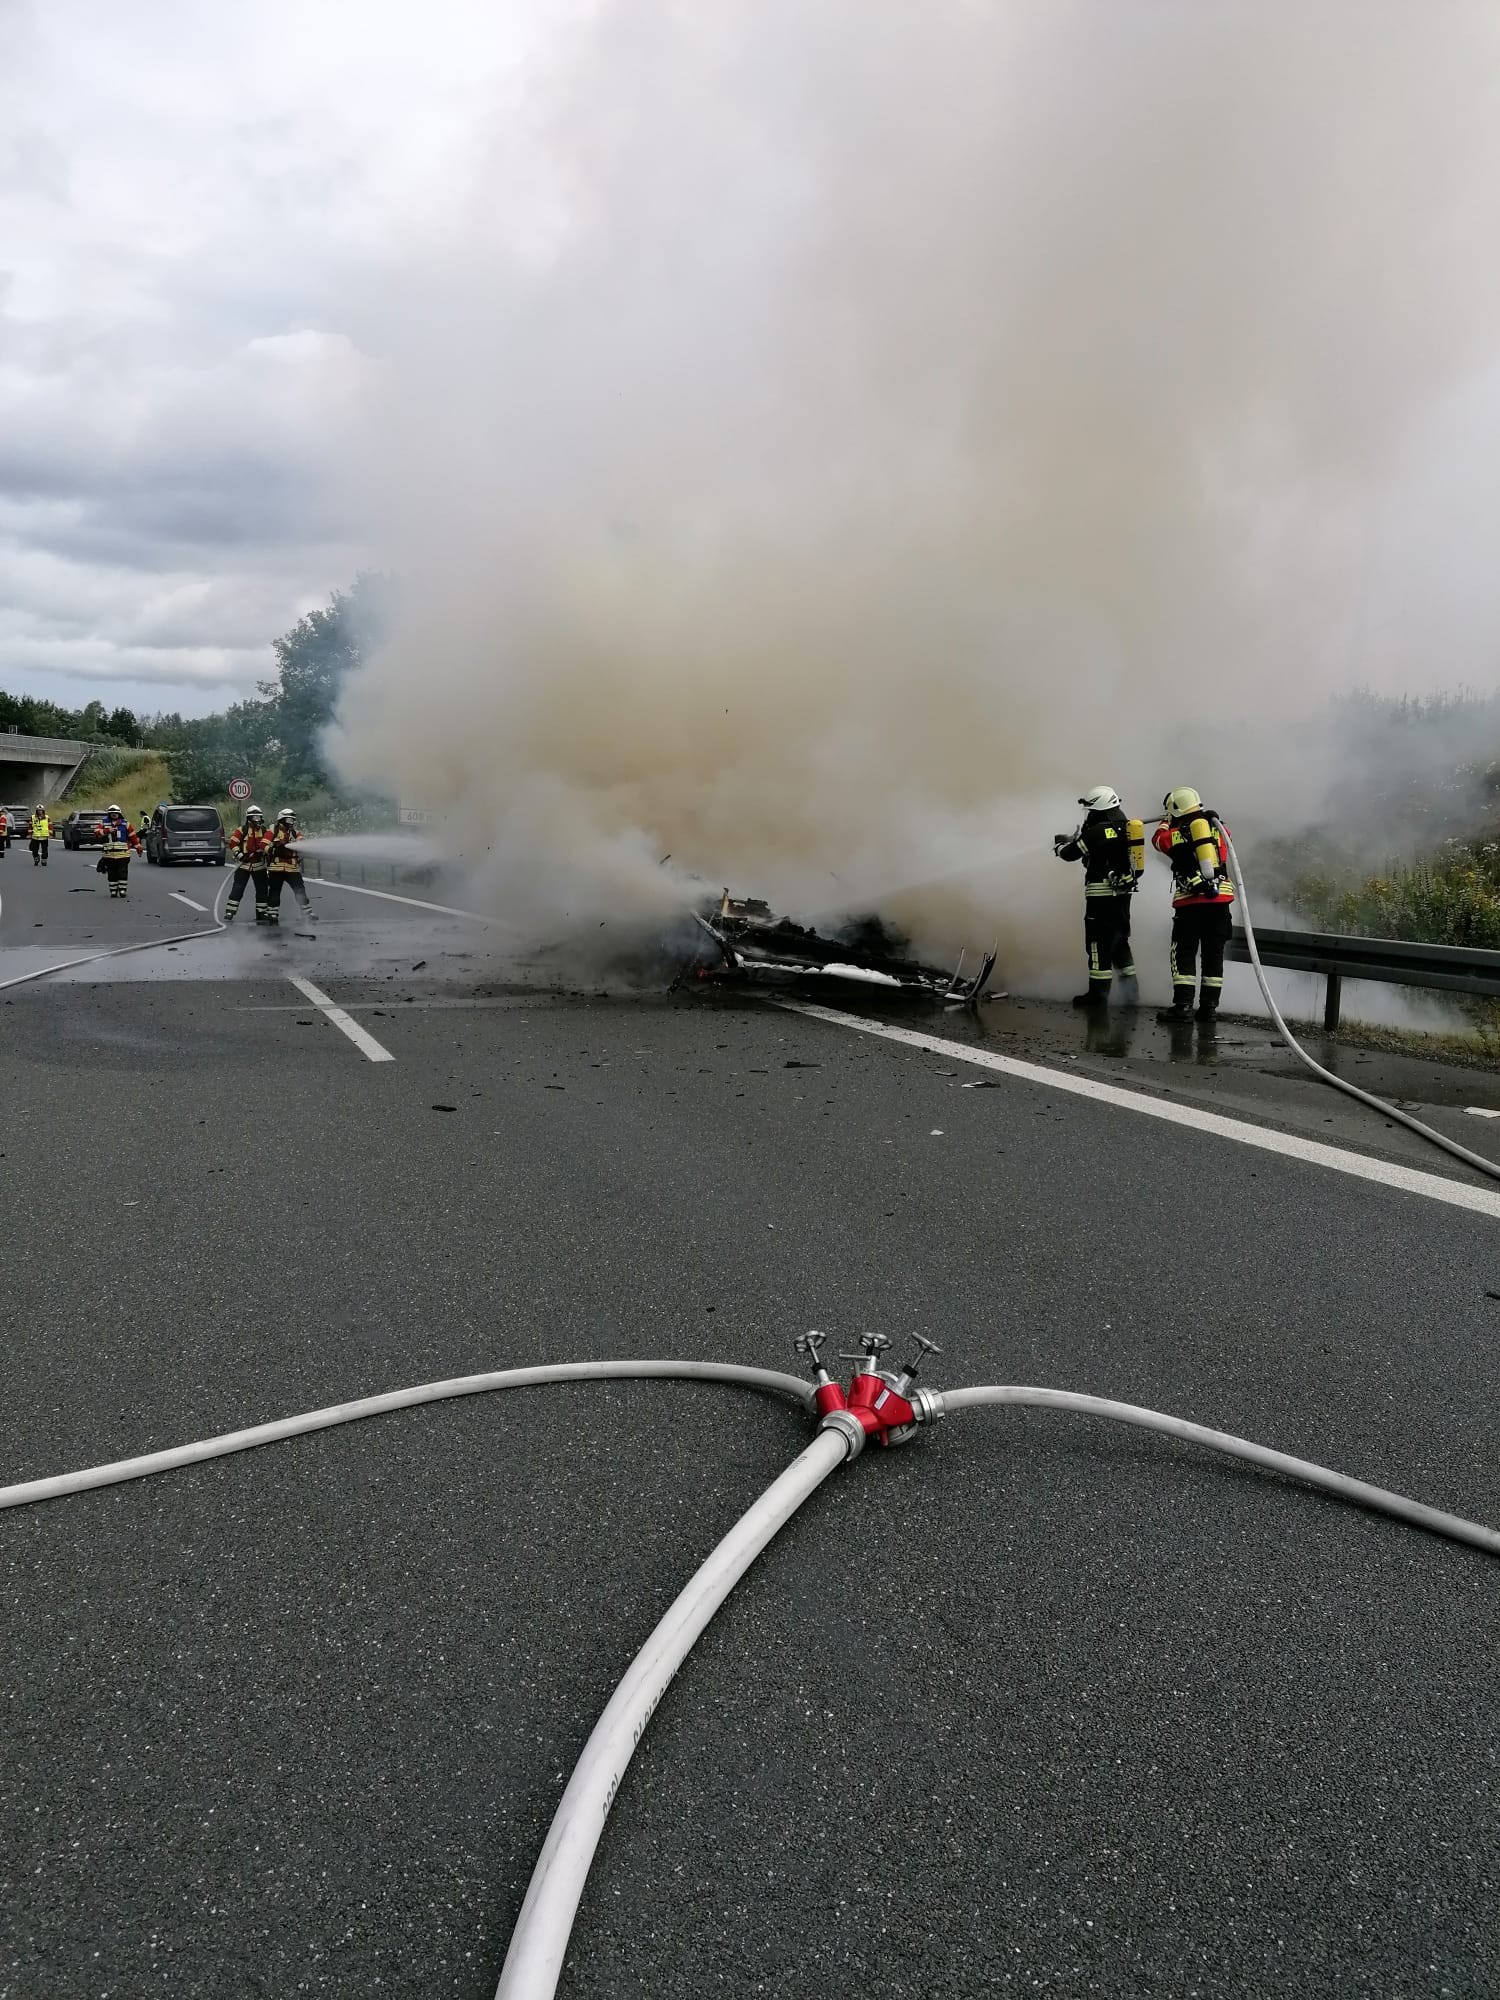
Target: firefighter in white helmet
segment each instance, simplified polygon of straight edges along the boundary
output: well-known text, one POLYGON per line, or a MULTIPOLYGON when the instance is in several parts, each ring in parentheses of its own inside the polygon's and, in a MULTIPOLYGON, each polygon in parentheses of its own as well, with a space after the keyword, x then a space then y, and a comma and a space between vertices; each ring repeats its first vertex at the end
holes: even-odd
POLYGON ((298 844, 300 837, 293 808, 281 808, 272 827, 268 867, 268 901, 267 920, 273 924, 279 924, 280 899, 284 888, 290 888, 305 916, 312 917, 310 901, 303 877, 301 852, 298 844))
POLYGON ((1085 809, 1084 819, 1072 835, 1054 836, 1054 852, 1064 861, 1084 863, 1084 929, 1088 966, 1088 989, 1074 998, 1074 1007, 1101 1008, 1107 1003, 1116 970, 1121 976, 1126 1004, 1136 1004, 1136 972, 1131 945, 1131 904, 1144 860, 1143 823, 1126 818, 1118 792, 1102 784, 1091 789, 1078 800, 1085 809))
POLYGON ((106 876, 109 898, 119 900, 127 900, 129 867, 132 852, 140 853, 140 842, 119 804, 111 804, 107 809, 102 825, 103 848, 95 869, 106 876))

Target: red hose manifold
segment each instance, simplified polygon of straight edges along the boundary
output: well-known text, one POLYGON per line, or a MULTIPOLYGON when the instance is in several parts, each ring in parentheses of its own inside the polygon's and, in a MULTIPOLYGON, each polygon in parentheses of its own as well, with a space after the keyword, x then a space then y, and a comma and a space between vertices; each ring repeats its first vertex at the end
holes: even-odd
POLYGON ((820 1418, 844 1410, 856 1419, 868 1441, 886 1447, 907 1442, 919 1424, 932 1421, 940 1412, 939 1403, 922 1389, 912 1393, 912 1382, 925 1355, 942 1352, 933 1342, 915 1335, 917 1353, 898 1376, 877 1368, 878 1357, 892 1344, 886 1336, 868 1333, 861 1338, 861 1353, 838 1356, 856 1364, 847 1391, 829 1375, 819 1355, 827 1336, 814 1330, 796 1338, 796 1350, 810 1358, 815 1386, 814 1404, 820 1418))

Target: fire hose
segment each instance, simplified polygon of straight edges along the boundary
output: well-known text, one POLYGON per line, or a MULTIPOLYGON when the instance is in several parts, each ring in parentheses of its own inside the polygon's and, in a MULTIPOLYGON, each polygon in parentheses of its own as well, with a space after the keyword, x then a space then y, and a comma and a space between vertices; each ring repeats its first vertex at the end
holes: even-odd
POLYGON ((209 927, 103 950, 69 959, 23 974, 0 981, 0 992, 39 980, 61 971, 115 957, 175 945, 218 934, 228 927, 219 914, 220 903, 228 884, 222 884, 212 910, 213 922, 209 927))
POLYGON ((1288 1026, 1272 994, 1258 950, 1241 863, 1226 829, 1221 826, 1240 905, 1240 918, 1250 959, 1270 1017, 1285 1044, 1317 1078, 1437 1146, 1486 1177, 1500 1180, 1500 1165, 1460 1144, 1396 1106, 1364 1090, 1318 1063, 1298 1042, 1288 1026))
POLYGON ((987 1404, 1051 1408, 1110 1419, 1212 1449, 1493 1555, 1500 1555, 1500 1531, 1326 1468, 1170 1415, 1096 1396, 1038 1387, 991 1385, 941 1392, 916 1387, 914 1377, 933 1343, 918 1339, 919 1352, 899 1374, 879 1367, 887 1338, 865 1334, 847 1390, 820 1363, 824 1336, 813 1333, 796 1342, 813 1366, 812 1386, 792 1375, 738 1365, 668 1360, 578 1362, 496 1371, 375 1395, 123 1461, 0 1488, 0 1509, 21 1506, 172 1470, 234 1452, 406 1408, 506 1388, 522 1388, 584 1380, 685 1379, 759 1389, 789 1399, 819 1418, 818 1434, 709 1555, 646 1640, 593 1729, 553 1818, 515 1926, 495 2000, 552 2000, 587 1875, 628 1763, 662 1696, 703 1630, 760 1553, 826 1479, 870 1444, 898 1447, 944 1416, 987 1404))

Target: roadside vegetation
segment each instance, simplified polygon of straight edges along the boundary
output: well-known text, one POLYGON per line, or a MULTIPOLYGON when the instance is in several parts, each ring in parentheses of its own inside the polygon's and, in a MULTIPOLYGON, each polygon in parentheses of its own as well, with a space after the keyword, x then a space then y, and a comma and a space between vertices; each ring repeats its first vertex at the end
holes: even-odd
POLYGON ((374 830, 394 824, 395 800, 342 792, 327 766, 322 747, 344 677, 358 666, 380 633, 386 587, 379 575, 362 575, 274 642, 276 674, 258 684, 257 696, 205 717, 187 718, 175 712, 143 717, 124 707, 106 713, 101 702, 73 712, 51 703, 0 693, 0 729, 11 726, 27 734, 81 739, 97 746, 59 807, 59 814, 118 802, 135 820, 162 801, 215 804, 229 823, 238 815, 227 788, 236 776, 250 780, 254 799, 269 812, 290 804, 311 833, 374 830))
POLYGON ((1338 704, 1335 733, 1341 769, 1330 788, 1329 807, 1321 822, 1259 847, 1256 857, 1278 899, 1315 928, 1473 948, 1500 949, 1500 696, 1467 694, 1386 700, 1361 693, 1338 704))
MULTIPOLYGON (((1321 822, 1257 848, 1257 862, 1280 903, 1315 929, 1475 949, 1500 950, 1500 695, 1457 694, 1423 700, 1378 698, 1363 693, 1338 704, 1334 740, 1340 744, 1340 769, 1321 822)), ((1453 1003, 1471 1024, 1467 1035, 1417 1034, 1350 1023, 1340 1033, 1366 1045, 1393 1049, 1419 1046, 1491 1065, 1500 1063, 1500 1002, 1454 997, 1453 1003)))

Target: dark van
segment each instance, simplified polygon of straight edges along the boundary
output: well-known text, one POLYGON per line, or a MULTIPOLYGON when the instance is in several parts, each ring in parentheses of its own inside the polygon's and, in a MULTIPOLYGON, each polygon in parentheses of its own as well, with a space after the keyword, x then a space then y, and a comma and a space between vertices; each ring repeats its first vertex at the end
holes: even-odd
POLYGON ((147 830, 144 844, 147 861, 161 865, 192 861, 223 867, 226 861, 226 837, 224 825, 217 809, 209 805, 164 805, 156 807, 147 830))

